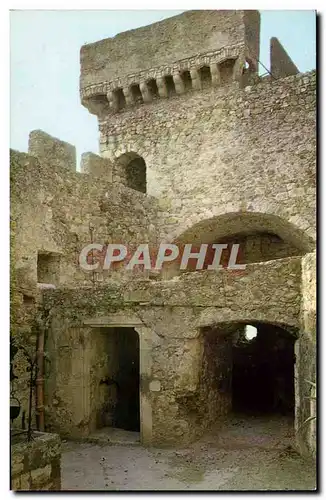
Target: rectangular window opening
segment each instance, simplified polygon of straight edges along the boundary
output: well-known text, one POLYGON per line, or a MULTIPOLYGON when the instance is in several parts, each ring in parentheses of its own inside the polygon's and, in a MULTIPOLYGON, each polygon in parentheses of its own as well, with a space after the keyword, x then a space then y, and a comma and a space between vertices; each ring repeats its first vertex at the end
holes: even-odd
POLYGON ((60 265, 60 257, 58 254, 50 253, 45 253, 39 252, 37 258, 37 283, 50 284, 56 285, 59 283, 60 265))

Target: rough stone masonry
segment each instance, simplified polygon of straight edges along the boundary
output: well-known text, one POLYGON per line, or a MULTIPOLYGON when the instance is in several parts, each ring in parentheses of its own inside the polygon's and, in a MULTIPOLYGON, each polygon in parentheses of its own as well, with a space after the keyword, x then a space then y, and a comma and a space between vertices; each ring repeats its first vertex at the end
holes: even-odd
POLYGON ((82 105, 98 117, 100 154, 84 153, 80 172, 76 170, 75 148, 38 130, 30 133, 28 154, 11 151, 11 211, 14 264, 12 282, 15 305, 14 332, 32 346, 42 336, 46 352, 43 401, 36 400, 35 424, 43 413, 46 430, 68 437, 82 438, 104 426, 119 426, 119 412, 128 367, 124 361, 134 359, 127 332, 136 331, 139 345, 138 371, 139 383, 139 432, 143 445, 184 445, 198 438, 232 409, 232 395, 230 391, 232 336, 247 324, 275 325, 295 334, 295 425, 300 452, 315 455, 315 421, 301 429, 301 425, 311 414, 312 387, 305 380, 315 381, 316 351, 316 170, 316 73, 301 74, 276 38, 271 43, 271 75, 258 76, 260 20, 258 11, 190 11, 154 24, 120 34, 81 48, 80 96, 82 105), (94 242, 102 244, 117 243, 128 245, 170 243, 238 243, 244 247, 243 262, 248 265, 243 273, 204 270, 185 272, 171 268, 159 275, 149 271, 129 273, 124 269, 88 272, 78 267, 78 257, 83 247, 94 242))

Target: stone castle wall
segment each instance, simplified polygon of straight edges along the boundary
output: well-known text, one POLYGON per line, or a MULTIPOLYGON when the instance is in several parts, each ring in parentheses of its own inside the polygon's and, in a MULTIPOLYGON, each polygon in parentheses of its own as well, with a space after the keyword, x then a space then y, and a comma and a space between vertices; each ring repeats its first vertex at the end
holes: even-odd
MULTIPOLYGON (((76 172, 76 167, 73 147, 40 131, 34 131, 30 138, 30 151, 37 156, 13 151, 11 153, 11 277, 11 334, 19 348, 12 361, 13 373, 17 378, 11 384, 12 393, 19 399, 21 407, 20 413, 13 426, 20 429, 27 425, 27 417, 29 410, 29 379, 28 364, 21 348, 26 348, 33 359, 35 358, 37 341, 41 326, 39 321, 42 316, 42 291, 45 286, 62 287, 94 286, 108 278, 117 280, 134 278, 132 272, 125 274, 123 268, 109 276, 108 272, 98 273, 82 270, 79 264, 79 255, 82 249, 92 241, 101 244, 111 243, 136 244, 146 242, 156 245, 156 201, 150 197, 121 185, 112 182, 113 166, 109 161, 92 154, 83 155, 83 173, 76 172)), ((37 428, 36 394, 33 390, 32 426, 37 428)))
MULTIPOLYGON (((81 270, 78 260, 81 250, 92 241, 99 244, 112 243, 134 244, 146 242, 156 243, 156 201, 152 198, 126 187, 112 183, 108 178, 75 172, 57 166, 45 156, 41 160, 22 153, 12 152, 11 173, 11 188, 12 192, 11 205, 12 217, 15 221, 15 264, 19 288, 36 291, 36 285, 38 281, 38 253, 44 256, 43 274, 50 276, 48 282, 58 286, 74 286, 78 283, 86 284, 97 278, 91 273, 81 270), (47 267, 53 269, 53 273, 47 273, 47 267)), ((97 168, 101 161, 97 160, 93 165, 93 169, 97 168)))
POLYGON ((44 292, 44 310, 47 326, 46 342, 51 364, 46 383, 47 416, 46 421, 50 431, 60 432, 64 436, 83 437, 95 430, 94 400, 101 404, 99 380, 103 374, 103 360, 107 355, 100 331, 118 325, 135 327, 140 337, 141 377, 141 397, 151 409, 150 425, 146 428, 149 417, 144 410, 142 437, 144 444, 185 443, 199 435, 218 416, 224 415, 230 406, 230 395, 223 389, 222 393, 214 394, 211 385, 212 375, 216 371, 209 359, 209 353, 213 352, 225 360, 220 362, 221 375, 230 367, 228 363, 228 343, 211 343, 201 335, 202 329, 220 323, 244 321, 250 323, 257 321, 288 325, 299 329, 300 318, 301 257, 291 257, 286 259, 248 265, 247 271, 241 275, 231 273, 226 270, 219 272, 194 272, 171 281, 152 282, 148 280, 131 282, 127 285, 108 285, 103 287, 50 290, 44 292))
POLYGON ((301 452, 316 457, 317 449, 316 437, 317 435, 317 408, 316 402, 317 390, 316 386, 311 385, 317 383, 317 338, 316 297, 317 291, 316 278, 316 252, 312 252, 304 256, 302 260, 302 291, 301 314, 301 333, 296 345, 296 375, 299 379, 299 383, 297 387, 296 400, 297 443, 301 452), (304 425, 298 426, 311 417, 316 417, 312 420, 304 425))
POLYGON ((147 192, 161 199, 161 234, 174 238, 195 224, 222 214, 244 211, 271 214, 285 219, 314 238, 315 230, 315 175, 316 135, 315 122, 316 76, 314 72, 304 75, 298 75, 279 80, 267 80, 261 83, 241 90, 235 85, 225 88, 218 88, 180 96, 142 106, 111 117, 109 121, 100 123, 102 155, 111 158, 118 157, 127 151, 132 151, 144 157, 147 168, 147 192))

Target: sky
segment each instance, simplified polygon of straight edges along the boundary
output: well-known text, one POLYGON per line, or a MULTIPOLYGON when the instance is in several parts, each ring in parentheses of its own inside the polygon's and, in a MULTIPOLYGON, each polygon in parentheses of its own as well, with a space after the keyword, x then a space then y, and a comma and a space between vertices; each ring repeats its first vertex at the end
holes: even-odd
MULTIPOLYGON (((87 151, 99 152, 97 119, 82 106, 79 99, 79 54, 81 45, 116 35, 120 32, 150 24, 178 14, 183 11, 159 10, 136 10, 132 11, 96 10, 92 11, 82 10, 18 10, 10 12, 10 94, 10 148, 26 152, 28 147, 28 135, 31 130, 40 129, 60 139, 76 145, 79 164, 80 154, 87 151)), ((261 38, 260 61, 269 69, 269 42, 271 37, 276 36, 283 45, 301 72, 306 72, 316 67, 316 41, 315 12, 311 10, 279 10, 277 11, 261 11, 261 38)), ((261 68, 261 74, 266 72, 261 68)))

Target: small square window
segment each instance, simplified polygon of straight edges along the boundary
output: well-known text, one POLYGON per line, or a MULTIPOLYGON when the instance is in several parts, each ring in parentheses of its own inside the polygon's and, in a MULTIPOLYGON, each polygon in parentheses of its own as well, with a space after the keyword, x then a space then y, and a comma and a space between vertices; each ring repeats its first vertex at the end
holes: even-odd
POLYGON ((37 259, 37 282, 39 283, 52 284, 56 285, 59 283, 60 263, 60 256, 56 254, 52 253, 43 253, 39 252, 37 259))
POLYGON ((23 295, 23 304, 26 306, 34 306, 35 302, 35 298, 31 296, 24 294, 23 295))

